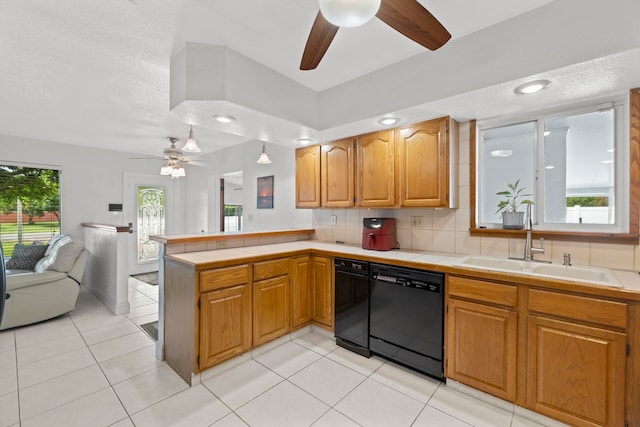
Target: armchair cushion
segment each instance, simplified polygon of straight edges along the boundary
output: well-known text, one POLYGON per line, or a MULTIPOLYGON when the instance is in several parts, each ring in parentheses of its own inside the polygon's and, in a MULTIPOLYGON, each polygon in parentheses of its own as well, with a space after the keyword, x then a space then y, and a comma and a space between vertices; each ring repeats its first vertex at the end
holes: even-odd
POLYGON ((28 245, 20 244, 16 244, 12 256, 6 263, 6 268, 14 270, 34 270, 36 263, 41 259, 42 259, 47 249, 47 245, 37 244, 28 245))
POLYGON ((64 279, 68 276, 66 274, 54 271, 48 271, 41 273, 34 273, 18 274, 7 276, 7 292, 18 289, 30 286, 39 285, 64 279))

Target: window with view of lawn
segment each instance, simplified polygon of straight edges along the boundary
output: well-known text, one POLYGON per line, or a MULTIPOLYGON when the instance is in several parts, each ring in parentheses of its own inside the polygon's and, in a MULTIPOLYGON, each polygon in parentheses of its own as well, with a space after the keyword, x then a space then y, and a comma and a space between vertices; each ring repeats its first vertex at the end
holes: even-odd
POLYGON ((0 164, 0 238, 5 256, 10 257, 13 253, 16 244, 31 245, 35 242, 45 243, 55 235, 60 233, 60 201, 59 170, 0 164))

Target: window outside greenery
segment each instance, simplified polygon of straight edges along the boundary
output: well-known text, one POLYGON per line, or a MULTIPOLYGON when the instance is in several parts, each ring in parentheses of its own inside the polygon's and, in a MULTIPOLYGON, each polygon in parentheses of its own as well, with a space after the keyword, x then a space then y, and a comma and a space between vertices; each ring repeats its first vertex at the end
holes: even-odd
POLYGON ((8 165, 0 165, 0 238, 5 256, 11 257, 16 243, 28 244, 37 240, 45 243, 53 236, 60 233, 60 200, 59 171, 51 169, 32 168, 8 165))

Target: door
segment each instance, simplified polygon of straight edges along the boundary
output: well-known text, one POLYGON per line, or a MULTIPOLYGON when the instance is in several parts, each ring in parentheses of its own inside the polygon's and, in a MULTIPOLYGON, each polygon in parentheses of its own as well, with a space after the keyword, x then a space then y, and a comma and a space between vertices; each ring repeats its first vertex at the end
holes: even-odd
POLYGON ((400 202, 401 206, 412 207, 447 207, 448 203, 449 174, 448 161, 448 118, 441 118, 402 128, 398 134, 400 202))
POLYGON ((321 151, 321 198, 323 207, 339 208, 342 207, 353 207, 355 200, 354 186, 355 174, 354 170, 355 160, 355 155, 354 142, 353 138, 347 138, 342 140, 328 143, 323 145, 321 151))
POLYGON ((307 322, 312 318, 313 314, 312 306, 313 302, 313 293, 311 276, 312 270, 311 257, 307 255, 305 256, 292 258, 291 279, 290 285, 291 287, 292 309, 292 326, 296 327, 307 322))
POLYGON ((357 192, 357 204, 362 207, 394 207, 396 200, 396 160, 394 134, 394 130, 386 130, 357 137, 357 166, 356 170, 357 192))
POLYGON ((447 332, 447 377, 492 394, 511 402, 516 401, 517 327, 517 312, 506 309, 454 299, 449 299, 447 314, 448 327, 447 332))
POLYGON ((289 331, 289 301, 288 297, 289 289, 289 280, 288 276, 282 276, 260 281, 254 283, 254 305, 253 328, 253 342, 256 347, 285 334, 289 331))
POLYGON ((171 220, 174 216, 172 211, 173 189, 174 184, 170 178, 161 176, 140 174, 125 174, 125 189, 127 197, 127 203, 123 206, 125 222, 131 224, 131 230, 128 247, 129 274, 139 274, 158 270, 159 262, 159 244, 149 239, 150 235, 169 234, 175 232, 171 220))
POLYGON ((625 334, 598 328, 536 316, 529 316, 528 327, 529 341, 527 367, 527 402, 530 409, 575 426, 624 426, 626 342, 625 334))
POLYGON ((246 284, 225 289, 205 293, 201 295, 200 322, 200 370, 206 369, 222 361, 243 353, 251 347, 252 334, 251 323, 252 314, 251 310, 252 304, 251 286, 246 284))

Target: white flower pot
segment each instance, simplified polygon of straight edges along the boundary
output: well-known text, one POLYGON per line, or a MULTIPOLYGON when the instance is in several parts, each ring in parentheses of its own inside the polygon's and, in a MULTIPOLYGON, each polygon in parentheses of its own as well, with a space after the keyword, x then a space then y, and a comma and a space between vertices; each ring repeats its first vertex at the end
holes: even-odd
POLYGON ((523 229, 524 225, 524 212, 502 212, 503 226, 504 229, 523 229))

